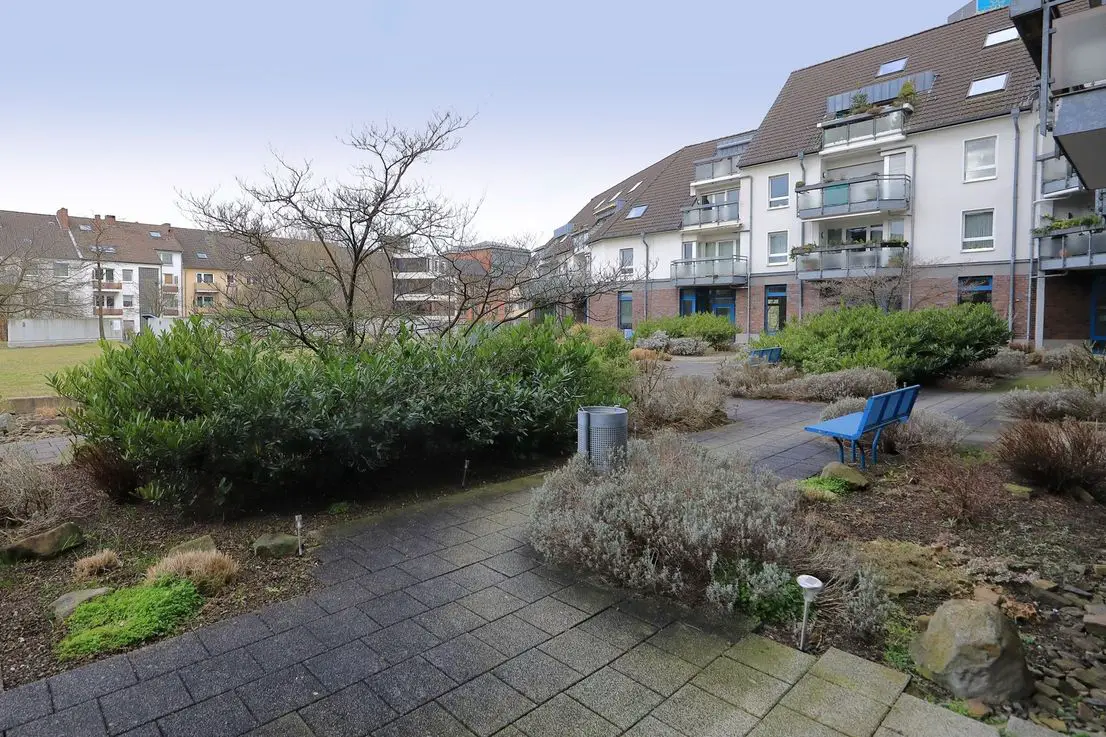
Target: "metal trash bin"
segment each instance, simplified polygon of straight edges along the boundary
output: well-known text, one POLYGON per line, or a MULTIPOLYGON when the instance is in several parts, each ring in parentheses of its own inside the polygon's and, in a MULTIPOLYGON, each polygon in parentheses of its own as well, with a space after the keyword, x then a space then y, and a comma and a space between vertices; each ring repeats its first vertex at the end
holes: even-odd
POLYGON ((597 471, 608 472, 614 469, 618 458, 624 457, 628 435, 628 411, 620 407, 598 406, 589 406, 578 409, 578 452, 586 456, 597 471))

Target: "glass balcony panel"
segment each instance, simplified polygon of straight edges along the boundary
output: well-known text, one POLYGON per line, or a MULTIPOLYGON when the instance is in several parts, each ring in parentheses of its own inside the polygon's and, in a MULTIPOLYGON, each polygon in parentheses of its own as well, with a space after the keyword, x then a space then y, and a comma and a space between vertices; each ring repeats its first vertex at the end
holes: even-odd
POLYGON ((874 136, 875 132, 875 123, 874 119, 868 119, 855 122, 849 124, 849 136, 850 140, 861 138, 874 136))
POLYGON ((848 257, 848 267, 855 269, 871 269, 876 267, 878 262, 877 258, 877 249, 866 249, 862 250, 847 251, 848 257))
POLYGON ((843 251, 827 251, 821 253, 822 269, 825 270, 846 269, 847 265, 847 252, 843 251))
POLYGON ((824 207, 829 208, 829 207, 848 206, 850 199, 850 188, 848 184, 829 186, 821 190, 823 193, 824 207))
POLYGON ((879 181, 864 181, 854 183, 849 185, 848 193, 849 201, 854 204, 870 202, 877 200, 879 192, 879 181))
POLYGON ((823 146, 827 147, 846 143, 849 139, 849 133, 848 126, 838 126, 825 129, 823 133, 823 146))

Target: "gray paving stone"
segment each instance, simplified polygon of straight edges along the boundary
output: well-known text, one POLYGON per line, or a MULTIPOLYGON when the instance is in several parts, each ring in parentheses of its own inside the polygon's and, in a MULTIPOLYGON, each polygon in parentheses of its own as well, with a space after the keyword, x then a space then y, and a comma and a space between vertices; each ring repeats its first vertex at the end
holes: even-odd
POLYGON ((447 574, 447 578, 473 592, 492 586, 506 580, 507 577, 481 563, 474 563, 447 574))
POLYGON ((437 700, 442 706, 471 730, 481 737, 487 737, 516 720, 534 707, 534 703, 489 673, 457 687, 437 700))
POLYGON ((579 672, 586 675, 595 671, 622 655, 621 650, 575 627, 540 645, 540 649, 579 672))
POLYGON ((404 620, 392 626, 376 632, 364 638, 363 642, 389 664, 397 664, 434 647, 440 643, 440 639, 413 620, 404 620))
POLYGON ((180 669, 179 674, 194 699, 198 702, 232 689, 261 677, 264 673, 263 669, 243 647, 180 669))
POLYGON ((400 715, 412 711, 454 688, 456 684, 447 676, 421 657, 415 657, 370 677, 366 682, 372 690, 400 715))
POLYGON ((245 614, 199 630, 196 634, 211 655, 218 655, 234 649, 248 645, 265 638, 272 636, 272 632, 264 622, 256 614, 245 614))
POLYGON ((249 653, 266 672, 278 671, 290 665, 301 662, 326 650, 326 646, 321 642, 305 627, 301 626, 247 646, 249 653))
POLYGON ((512 577, 498 584, 499 588, 526 602, 533 602, 550 595, 563 588, 563 584, 551 580, 540 576, 530 570, 512 577))
POLYGON ((491 621, 507 615, 525 606, 526 602, 517 598, 497 587, 493 586, 459 598, 458 602, 486 620, 491 621))
POLYGON ((581 737, 614 737, 622 732, 619 728, 602 717, 566 695, 560 694, 548 702, 522 717, 516 724, 528 737, 562 737, 566 735, 575 735, 581 737))
POLYGON ((614 608, 610 608, 594 616, 578 625, 578 629, 593 635, 624 651, 630 649, 646 639, 656 632, 656 628, 651 625, 614 608))
MULTIPOLYGON (((999 733, 996 728, 957 714, 904 693, 897 700, 883 722, 883 727, 903 737, 998 737, 999 733)), ((1008 733, 1013 737, 1023 737, 1019 732, 1011 730, 1008 724, 1008 733)))
POLYGON ((53 706, 58 712, 79 703, 91 700, 136 683, 137 679, 130 661, 124 656, 116 656, 111 658, 65 672, 50 678, 48 682, 53 698, 53 706))
POLYGON ((356 640, 323 653, 306 661, 305 665, 319 680, 327 690, 332 691, 348 686, 386 668, 389 664, 368 646, 360 641, 356 640))
POLYGON ((444 546, 422 535, 413 535, 398 540, 390 546, 410 557, 416 557, 439 550, 444 546))
POLYGON ((0 691, 0 732, 20 724, 32 721, 48 714, 52 711, 51 697, 45 680, 35 682, 7 691, 0 691))
POLYGON ((817 722, 799 713, 780 705, 772 709, 764 719, 750 732, 749 737, 845 737, 841 733, 817 722))
POLYGON ((651 716, 647 716, 625 733, 625 737, 685 737, 671 727, 651 716))
POLYGON ((469 590, 457 583, 449 580, 444 577, 439 577, 410 586, 405 591, 428 607, 438 607, 461 598, 469 594, 469 590))
POLYGON ((493 674, 535 703, 542 703, 568 688, 583 677, 579 673, 538 649, 530 649, 494 669, 493 674))
POLYGON ((377 595, 360 584, 357 580, 347 580, 311 593, 311 598, 319 604, 322 608, 331 613, 343 610, 375 597, 377 595))
POLYGON ((300 710, 299 715, 317 737, 362 737, 395 717, 396 713, 378 697, 364 683, 356 683, 340 691, 300 710))
POLYGON ((493 554, 470 543, 461 543, 441 550, 437 551, 437 555, 459 566, 466 566, 486 559, 493 556, 493 554))
POLYGON ((698 668, 688 662, 646 643, 642 643, 619 658, 612 664, 613 668, 664 696, 670 696, 698 673, 698 668))
POLYGON ((306 624, 307 629, 321 642, 329 649, 368 635, 380 629, 380 626, 376 623, 363 612, 355 607, 351 607, 306 624))
POLYGON ((724 655, 755 669, 791 684, 795 683, 809 670, 816 660, 814 656, 775 642, 759 635, 749 635, 728 649, 724 655))
POLYGON ((682 622, 676 622, 664 628, 649 639, 648 643, 703 668, 727 649, 730 645, 726 640, 698 629, 682 622))
POLYGON ((508 577, 520 574, 535 567, 538 564, 530 557, 523 555, 516 551, 508 551, 496 555, 484 561, 482 564, 508 577))
POLYGON ((100 707, 110 734, 117 735, 183 708, 192 705, 193 701, 177 673, 170 673, 115 692, 99 698, 100 707))
POLYGON ((686 735, 694 737, 743 737, 758 723, 757 718, 692 685, 688 684, 674 694, 652 712, 652 716, 686 735))
POLYGON ((162 737, 161 731, 155 722, 151 722, 123 733, 120 737, 162 737))
POLYGON ((514 550, 520 546, 520 542, 498 532, 494 532, 487 535, 475 538, 470 541, 472 545, 494 555, 514 550))
POLYGON ((391 625, 414 616, 427 610, 429 608, 403 591, 394 591, 358 605, 361 610, 377 623, 384 627, 391 625))
POLYGON ((336 584, 346 580, 362 577, 370 571, 348 557, 336 560, 324 563, 311 572, 315 579, 326 585, 336 584))
POLYGON ((663 697, 624 675, 610 668, 603 668, 569 689, 568 694, 582 704, 623 729, 628 729, 663 701, 663 697))
POLYGON ((455 602, 452 602, 415 616, 413 620, 440 639, 445 640, 478 628, 485 624, 485 620, 477 614, 455 602))
POLYGON ((262 609, 258 614, 274 633, 280 633, 308 623, 326 616, 327 612, 313 600, 305 596, 300 596, 289 600, 272 604, 262 609))
POLYGON ((298 713, 290 713, 278 719, 268 723, 249 732, 245 737, 315 737, 298 713))
POLYGON ((560 634, 587 619, 589 615, 565 603, 551 597, 546 597, 530 604, 517 612, 514 615, 552 635, 560 634))
POLYGON ((400 551, 388 546, 378 546, 361 550, 356 553, 351 553, 349 557, 368 570, 374 572, 382 570, 407 560, 408 556, 400 551))
POLYGON ((378 595, 390 594, 418 583, 418 579, 396 567, 389 567, 375 572, 357 579, 358 583, 378 595))
POLYGON ((373 737, 473 737, 473 733, 435 702, 431 702, 414 711, 373 732, 373 737))
POLYGON ((507 657, 470 634, 465 633, 442 644, 424 653, 424 657, 456 682, 462 683, 490 670, 504 661, 507 657))
POLYGON ((265 723, 304 706, 320 698, 325 690, 320 682, 300 663, 287 669, 270 674, 236 689, 235 693, 239 696, 259 723, 265 723))
POLYGON ((517 655, 544 642, 551 637, 548 633, 522 620, 512 614, 473 630, 474 635, 509 657, 517 655))
POLYGON ((397 567, 413 577, 419 581, 424 581, 441 576, 456 569, 457 565, 431 553, 398 564, 397 567))
POLYGON ((481 536, 499 531, 507 526, 492 521, 486 518, 476 518, 458 526, 461 529, 469 532, 476 536, 481 536))
POLYGON ((127 655, 139 680, 150 679, 184 667, 208 657, 207 651, 194 633, 185 634, 133 651, 127 655))
POLYGON ((454 525, 427 532, 426 537, 443 546, 452 546, 473 541, 477 536, 454 525))
POLYGON ((589 614, 596 614, 616 603, 621 597, 618 593, 585 583, 576 583, 560 590, 551 596, 589 614))
POLYGON ((871 737, 888 711, 888 706, 868 698, 854 690, 844 688, 808 673, 779 701, 782 705, 851 737, 871 737))
POLYGON ((165 737, 198 737, 202 734, 206 737, 235 737, 256 727, 258 723, 235 693, 226 693, 194 705, 158 720, 158 725, 165 737))
POLYGON ((621 611, 648 623, 658 629, 663 628, 674 622, 686 613, 682 608, 671 602, 654 598, 630 598, 617 603, 617 608, 621 611))
POLYGON ((812 667, 809 673, 821 679, 855 691, 888 706, 893 705, 910 680, 908 675, 831 647, 812 667))
POLYGON ((788 690, 791 685, 728 658, 718 658, 692 679, 692 684, 758 717, 764 717, 788 690))
POLYGON ((107 734, 100 710, 94 701, 87 701, 11 729, 6 734, 10 737, 101 737, 107 734))

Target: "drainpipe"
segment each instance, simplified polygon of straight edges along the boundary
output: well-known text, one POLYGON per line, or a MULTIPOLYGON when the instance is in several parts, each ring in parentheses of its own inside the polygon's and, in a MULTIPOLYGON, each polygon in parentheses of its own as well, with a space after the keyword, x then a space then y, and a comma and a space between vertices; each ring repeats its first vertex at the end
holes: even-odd
MULTIPOLYGON (((1037 271, 1039 263, 1039 239, 1031 235, 1029 254, 1030 258, 1027 285, 1026 329, 1025 338, 1027 343, 1033 339, 1031 323, 1035 309, 1034 300, 1034 277, 1041 278, 1037 271)), ((1036 227, 1039 217, 1040 202, 1039 197, 1041 181, 1041 167, 1038 161, 1040 132, 1040 123, 1034 126, 1032 159, 1033 165, 1032 188, 1031 227, 1036 227)), ((1043 325, 1039 324, 1036 328, 1041 332, 1043 340, 1043 325)))
POLYGON ((754 213, 753 202, 754 204, 752 177, 748 177, 749 184, 748 189, 748 200, 749 210, 748 221, 749 243, 749 252, 747 256, 746 307, 746 344, 751 340, 752 287, 751 283, 752 273, 752 252, 754 247, 753 240, 753 219, 754 213))
POLYGON ((649 253, 649 245, 645 237, 645 231, 640 234, 641 241, 644 245, 645 253, 645 277, 644 300, 644 319, 649 320, 649 289, 650 291, 649 280, 651 267, 649 253))
POLYGON ((1020 129, 1019 125, 1020 109, 1016 107, 1011 112, 1014 134, 1013 182, 1012 191, 1012 227, 1010 261, 1010 280, 1008 300, 1008 329, 1012 332, 1014 321, 1015 287, 1017 240, 1018 230, 1018 199, 1020 164, 1020 129))
MULTIPOLYGON (((802 280, 797 279, 798 283, 799 305, 799 319, 802 320, 804 316, 804 285, 802 280)), ((805 155, 804 151, 799 151, 798 158, 801 174, 801 181, 806 182, 805 155)), ((798 245, 801 246, 806 242, 805 237, 805 223, 800 219, 800 241, 798 245)), ((795 196, 797 201, 798 194, 796 191, 795 196)))

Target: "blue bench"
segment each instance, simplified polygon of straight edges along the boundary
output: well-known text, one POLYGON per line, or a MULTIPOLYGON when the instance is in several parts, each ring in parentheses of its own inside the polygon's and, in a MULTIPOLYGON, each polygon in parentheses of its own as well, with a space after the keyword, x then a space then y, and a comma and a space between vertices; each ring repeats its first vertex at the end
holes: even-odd
MULTIPOLYGON (((875 432, 871 444, 873 464, 878 461, 878 446, 880 434, 885 427, 908 420, 918 395, 921 386, 916 385, 869 397, 863 411, 850 414, 814 425, 805 427, 807 431, 831 437, 838 443, 840 461, 844 464, 844 441, 850 441, 853 462, 857 461, 857 447, 860 440, 866 433, 875 432)), ((860 465, 862 469, 867 468, 864 447, 860 446, 860 465)))
POLYGON ((770 348, 753 349, 749 351, 747 363, 752 365, 765 364, 775 364, 780 362, 782 349, 781 347, 772 347, 770 348))

